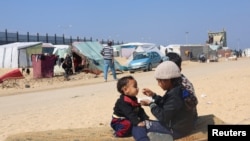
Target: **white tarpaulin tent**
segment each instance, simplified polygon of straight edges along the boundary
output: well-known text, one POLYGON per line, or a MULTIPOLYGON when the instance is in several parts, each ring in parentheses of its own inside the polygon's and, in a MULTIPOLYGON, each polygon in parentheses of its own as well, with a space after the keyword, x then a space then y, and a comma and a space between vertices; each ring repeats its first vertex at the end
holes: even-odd
POLYGON ((166 55, 164 54, 158 49, 156 45, 149 45, 147 46, 138 46, 135 51, 136 52, 145 52, 154 51, 158 53, 160 53, 158 54, 162 57, 166 55))
MULTIPOLYGON (((130 43, 128 44, 136 46, 135 51, 134 49, 133 53, 140 52, 145 52, 154 51, 158 53, 162 58, 166 55, 162 53, 155 44, 151 43, 130 43)), ((131 54, 127 60, 127 65, 132 59, 133 61, 133 55, 131 54)))
POLYGON ((6 44, 4 45, 0 45, 0 68, 15 68, 28 67, 32 67, 31 54, 41 54, 42 52, 42 42, 17 42, 15 43, 6 44))
POLYGON ((250 57, 250 48, 245 48, 247 49, 244 49, 242 53, 244 54, 242 56, 250 57))
POLYGON ((66 56, 66 54, 71 54, 71 52, 70 45, 54 45, 55 49, 54 48, 53 54, 58 55, 59 55, 59 58, 65 58, 66 56))
POLYGON ((57 60, 57 65, 54 66, 54 75, 61 75, 65 72, 63 68, 62 67, 62 62, 60 62, 60 58, 65 58, 67 54, 71 54, 71 52, 70 45, 54 45, 55 48, 54 49, 53 54, 57 56, 59 56, 59 60, 57 60))
POLYGON ((114 50, 114 52, 119 52, 115 54, 119 54, 118 56, 127 58, 131 58, 130 57, 133 53, 134 52, 144 52, 150 50, 156 50, 158 52, 159 50, 155 44, 151 43, 134 42, 132 42, 128 43, 119 45, 113 46, 114 50))

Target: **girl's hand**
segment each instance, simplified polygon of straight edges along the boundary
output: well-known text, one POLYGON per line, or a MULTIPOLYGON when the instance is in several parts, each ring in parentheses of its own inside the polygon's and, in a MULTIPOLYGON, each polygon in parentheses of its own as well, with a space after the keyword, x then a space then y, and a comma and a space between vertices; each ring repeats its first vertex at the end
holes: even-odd
POLYGON ((143 127, 146 126, 145 121, 140 121, 142 122, 139 122, 137 126, 143 127))
POLYGON ((153 93, 150 89, 146 88, 143 88, 142 91, 143 94, 147 96, 152 97, 154 95, 154 91, 153 93))
POLYGON ((141 100, 140 103, 141 105, 145 106, 149 106, 149 105, 152 101, 148 99, 143 99, 145 100, 141 100))

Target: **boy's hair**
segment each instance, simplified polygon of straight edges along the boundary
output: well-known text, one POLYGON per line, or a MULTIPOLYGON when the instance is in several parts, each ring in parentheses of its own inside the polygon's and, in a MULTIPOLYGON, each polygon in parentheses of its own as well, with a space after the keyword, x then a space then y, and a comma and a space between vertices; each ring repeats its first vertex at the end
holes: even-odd
POLYGON ((119 79, 118 78, 117 86, 117 90, 120 94, 124 94, 122 88, 127 85, 127 84, 129 81, 130 80, 134 80, 134 77, 130 75, 129 76, 125 76, 119 79))
POLYGON ((165 55, 169 58, 169 61, 173 61, 180 69, 181 71, 181 67, 182 59, 180 55, 174 52, 169 52, 165 55))

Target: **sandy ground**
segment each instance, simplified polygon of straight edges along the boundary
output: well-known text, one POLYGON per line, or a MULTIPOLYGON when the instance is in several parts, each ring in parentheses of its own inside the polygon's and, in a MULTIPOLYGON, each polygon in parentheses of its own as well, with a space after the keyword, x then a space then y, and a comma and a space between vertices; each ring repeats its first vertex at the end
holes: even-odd
MULTIPOLYGON (((25 75, 25 78, 17 81, 18 86, 14 87, 10 82, 8 87, 0 88, 0 140, 4 140, 8 137, 17 134, 28 132, 33 132, 57 130, 57 132, 61 130, 86 129, 89 130, 81 130, 81 133, 92 129, 91 133, 95 132, 99 132, 100 138, 106 135, 100 135, 101 133, 106 134, 102 129, 109 130, 108 134, 112 132, 109 126, 111 118, 112 110, 115 100, 120 96, 116 90, 116 81, 112 80, 112 75, 109 75, 108 82, 104 83, 102 74, 95 78, 96 75, 81 73, 76 75, 72 75, 70 81, 63 81, 63 77, 50 78, 37 80, 32 78, 32 75, 25 75), (25 84, 29 84, 31 88, 25 88, 25 84)), ((250 124, 250 98, 249 94, 250 88, 250 58, 240 58, 236 61, 228 61, 223 58, 218 62, 203 63, 184 61, 182 71, 189 79, 193 84, 199 101, 198 108, 198 112, 200 116, 213 114, 221 119, 228 124, 250 124)), ((140 90, 145 87, 150 88, 161 95, 163 92, 159 87, 153 77, 154 70, 150 72, 137 72, 132 75, 137 79, 140 90)), ((151 119, 154 119, 150 112, 148 107, 144 107, 151 119)), ((129 74, 128 72, 118 73, 118 78, 129 74)), ((0 76, 10 70, 0 69, 0 76)), ((144 97, 140 92, 138 97, 144 97)), ((103 138, 99 140, 105 140, 103 138)))

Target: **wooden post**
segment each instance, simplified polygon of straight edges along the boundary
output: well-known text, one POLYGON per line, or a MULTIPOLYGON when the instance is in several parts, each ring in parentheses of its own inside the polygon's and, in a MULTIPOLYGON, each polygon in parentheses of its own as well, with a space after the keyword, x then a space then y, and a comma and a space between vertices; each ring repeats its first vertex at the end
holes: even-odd
POLYGON ((48 43, 48 33, 46 33, 46 43, 48 43))
POLYGON ((54 37, 55 37, 54 40, 56 41, 54 41, 56 45, 57 43, 57 38, 56 33, 54 37))
POLYGON ((63 44, 65 44, 65 38, 63 33, 63 44))
POLYGON ((37 33, 37 41, 39 41, 39 33, 37 33))
POLYGON ((29 42, 29 32, 27 32, 27 42, 29 42))
POLYGON ((8 43, 8 33, 6 28, 5 31, 5 43, 8 43))
POLYGON ((16 36, 17 38, 16 37, 18 43, 19 41, 19 34, 17 30, 16 36))

